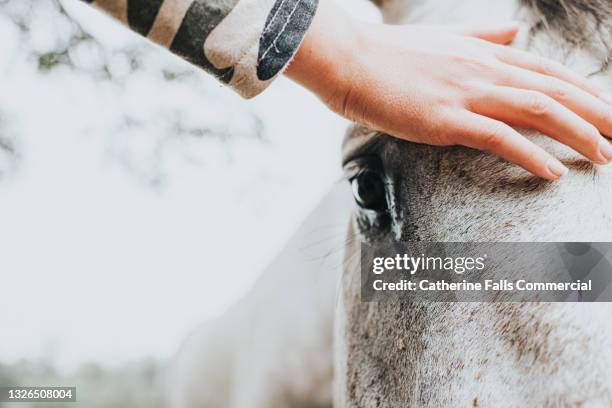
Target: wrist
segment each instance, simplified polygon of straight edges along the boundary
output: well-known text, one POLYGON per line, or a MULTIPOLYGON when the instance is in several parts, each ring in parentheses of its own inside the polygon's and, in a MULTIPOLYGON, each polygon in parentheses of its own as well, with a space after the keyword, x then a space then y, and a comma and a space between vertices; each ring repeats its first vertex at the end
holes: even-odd
POLYGON ((303 86, 315 94, 327 104, 333 107, 336 103, 350 88, 348 71, 353 64, 355 46, 358 31, 355 24, 343 9, 328 0, 320 0, 320 4, 313 20, 299 48, 285 73, 289 78, 303 86))

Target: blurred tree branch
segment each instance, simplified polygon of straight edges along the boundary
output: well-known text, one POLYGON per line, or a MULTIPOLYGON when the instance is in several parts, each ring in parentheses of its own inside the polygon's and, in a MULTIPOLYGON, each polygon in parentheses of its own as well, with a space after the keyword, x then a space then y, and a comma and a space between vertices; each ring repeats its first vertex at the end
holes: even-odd
MULTIPOLYGON (((112 160, 136 179, 152 187, 160 187, 169 180, 168 161, 178 157, 196 165, 202 163, 200 150, 211 147, 203 141, 215 140, 221 142, 244 138, 264 141, 265 125, 249 106, 226 90, 220 90, 215 81, 179 59, 125 31, 126 44, 115 48, 106 47, 79 25, 58 0, 0 0, 0 24, 12 24, 19 34, 17 40, 0 42, 0 51, 14 49, 10 59, 11 63, 21 62, 35 70, 30 74, 24 69, 5 72, 0 81, 1 90, 3 81, 11 81, 14 75, 38 75, 45 80, 67 88, 78 97, 97 104, 96 109, 66 118, 83 124, 81 134, 96 134, 105 139, 106 148, 101 154, 111 154, 112 160), (96 116, 102 110, 108 119, 100 124, 96 116), (93 89, 80 89, 84 79, 93 89)), ((2 135, 0 150, 7 156, 16 154, 17 145, 12 136, 2 135)), ((5 114, 17 122, 31 119, 30 112, 12 112, 5 114)), ((63 111, 72 113, 76 108, 68 103, 63 111)), ((108 24, 104 17, 99 16, 100 27, 108 24)), ((0 100, 0 113, 5 110, 0 100)))

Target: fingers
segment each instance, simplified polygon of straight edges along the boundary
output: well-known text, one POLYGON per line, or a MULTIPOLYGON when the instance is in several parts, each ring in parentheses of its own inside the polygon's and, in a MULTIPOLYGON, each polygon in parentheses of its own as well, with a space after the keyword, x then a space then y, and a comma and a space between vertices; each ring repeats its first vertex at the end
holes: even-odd
POLYGON ((518 30, 518 25, 514 22, 510 22, 505 24, 491 25, 478 27, 462 25, 434 25, 422 26, 435 29, 453 32, 462 35, 479 38, 497 44, 508 44, 513 41, 517 34, 518 30))
POLYGON ((463 28, 460 32, 465 35, 482 39, 491 42, 499 44, 508 44, 512 42, 518 33, 518 25, 513 22, 504 25, 484 27, 463 28))
MULTIPOLYGON (((562 80, 571 84, 593 95, 598 97, 602 96, 606 99, 606 95, 602 95, 602 92, 585 78, 558 62, 539 56, 535 55, 519 50, 507 47, 499 47, 496 55, 499 60, 508 64, 562 80)), ((607 102, 612 104, 612 101, 607 102)))
POLYGON ((561 162, 506 124, 487 117, 475 114, 467 114, 461 121, 461 128, 458 133, 459 143, 469 147, 492 152, 511 162, 516 164, 535 175, 550 180, 554 180, 566 174, 568 170, 561 162))
POLYGON ((511 68, 509 74, 501 85, 528 90, 532 90, 540 92, 556 100, 588 122, 592 124, 603 134, 612 137, 612 106, 579 87, 573 85, 556 78, 528 71, 518 68, 511 68))
POLYGON ((596 128, 561 104, 553 99, 539 92, 503 87, 496 87, 484 91, 470 106, 473 112, 499 120, 513 125, 535 129, 569 146, 594 162, 601 164, 608 164, 612 159, 612 149, 609 142, 601 136, 596 128))

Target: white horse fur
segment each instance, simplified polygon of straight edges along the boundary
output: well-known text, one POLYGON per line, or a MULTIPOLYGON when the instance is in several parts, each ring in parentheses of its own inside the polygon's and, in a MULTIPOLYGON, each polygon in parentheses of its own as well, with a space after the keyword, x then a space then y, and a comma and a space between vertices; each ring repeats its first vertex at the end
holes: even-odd
MULTIPOLYGON (((224 317, 205 326, 190 338, 174 364, 172 391, 173 407, 330 407, 345 407, 612 407, 612 304, 579 303, 451 303, 385 304, 360 302, 359 242, 405 240, 448 241, 612 241, 612 167, 593 166, 571 150, 533 131, 520 131, 561 159, 572 171, 554 184, 539 180, 491 155, 459 147, 439 148, 409 143, 354 126, 345 138, 343 157, 374 156, 384 170, 392 203, 386 214, 386 223, 372 222, 372 215, 352 203, 347 186, 336 186, 250 293, 224 317), (320 240, 349 229, 345 240, 320 240), (303 244, 320 242, 310 255, 304 255, 303 244), (302 289, 286 291, 287 281, 302 289), (343 257, 344 265, 339 287, 337 282, 343 257), (329 235, 321 234, 322 227, 331 227, 329 235)), ((467 23, 520 20, 522 29, 513 46, 562 61, 612 93, 611 71, 607 68, 611 53, 612 1, 602 0, 383 0, 378 4, 387 23, 467 23)))
POLYGON ((342 269, 346 229, 350 219, 351 194, 347 184, 338 183, 306 220, 278 257, 266 270, 248 295, 219 319, 201 327, 186 341, 169 372, 169 388, 170 406, 174 408, 202 407, 209 408, 225 407, 282 408, 326 408, 332 405, 332 348, 333 314, 338 282, 342 269))

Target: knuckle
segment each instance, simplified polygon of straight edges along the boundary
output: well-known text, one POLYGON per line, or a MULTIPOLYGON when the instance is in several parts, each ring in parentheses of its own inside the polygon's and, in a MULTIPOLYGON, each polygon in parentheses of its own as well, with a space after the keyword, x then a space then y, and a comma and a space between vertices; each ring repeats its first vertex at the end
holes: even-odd
POLYGON ((612 108, 610 108, 606 107, 606 108, 599 109, 596 115, 596 119, 599 123, 603 123, 612 124, 612 108))
POLYGON ((457 125, 452 124, 449 126, 445 126, 441 128, 434 128, 430 129, 428 133, 432 135, 426 143, 437 146, 447 146, 454 145, 461 142, 462 137, 462 133, 457 125))
POLYGON ((492 97, 492 90, 485 85, 474 82, 468 82, 464 84, 464 89, 465 93, 463 101, 465 108, 470 109, 475 105, 482 101, 492 97))
POLYGON ((505 133, 501 127, 497 126, 492 128, 488 130, 483 137, 482 143, 485 149, 492 151, 496 151, 503 145, 505 137, 505 133))
POLYGON ((545 75, 554 75, 557 71, 557 67, 555 63, 551 61, 547 60, 540 60, 539 67, 540 72, 545 75))
POLYGON ((512 84, 517 81, 516 80, 515 75, 511 73, 506 71, 502 71, 497 74, 496 83, 497 85, 506 86, 510 84, 512 84))
POLYGON ((560 101, 566 101, 569 99, 570 95, 568 88, 560 84, 556 81, 550 81, 548 88, 548 94, 554 99, 560 101))
POLYGON ((528 114, 532 116, 540 117, 547 116, 550 111, 550 104, 547 98, 539 93, 533 92, 528 95, 525 99, 525 108, 528 114))
POLYGON ((588 141, 587 142, 589 147, 597 151, 599 148, 599 143, 602 136, 601 136, 599 131, 595 126, 588 124, 587 126, 586 133, 588 136, 588 141))
POLYGON ((490 64, 492 68, 494 81, 497 85, 507 85, 512 84, 516 82, 516 72, 510 67, 506 64, 498 60, 494 63, 490 64))
POLYGON ((502 64, 494 66, 494 71, 492 75, 492 80, 495 85, 502 86, 510 86, 515 83, 517 79, 516 77, 516 73, 506 66, 502 64))
POLYGON ((492 72, 495 68, 491 62, 475 56, 467 56, 469 57, 461 56, 455 57, 455 62, 475 72, 481 73, 492 72))
POLYGON ((434 146, 447 146, 454 145, 455 143, 452 136, 443 133, 439 133, 437 134, 436 134, 427 141, 427 144, 430 144, 434 146))

